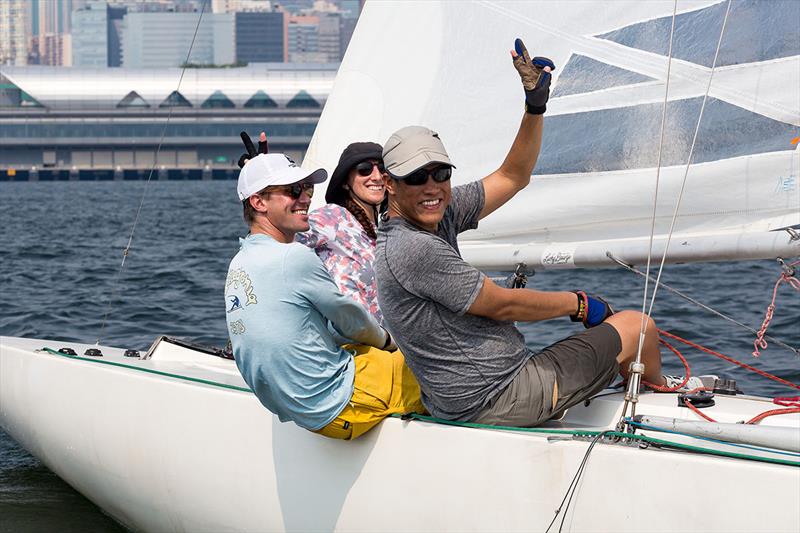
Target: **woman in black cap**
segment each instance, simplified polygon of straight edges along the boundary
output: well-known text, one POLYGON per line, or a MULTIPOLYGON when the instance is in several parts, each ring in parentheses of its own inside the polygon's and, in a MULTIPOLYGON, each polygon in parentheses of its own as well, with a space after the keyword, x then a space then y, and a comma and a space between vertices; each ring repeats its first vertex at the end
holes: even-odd
MULTIPOLYGON (((371 142, 357 142, 349 145, 343 152, 329 182, 325 197, 327 204, 309 214, 310 231, 296 234, 296 240, 314 249, 342 293, 362 304, 379 323, 383 324, 383 317, 377 304, 377 287, 373 269, 373 264, 377 237, 376 233, 378 216, 386 198, 384 179, 386 172, 382 159, 382 146, 371 142)), ((257 149, 244 131, 241 135, 247 151, 239 160, 240 168, 259 153, 268 153, 268 146, 265 133, 261 133, 257 149)))
POLYGON ((297 235, 297 240, 314 249, 342 293, 359 301, 382 324, 383 318, 377 303, 377 287, 373 269, 378 215, 385 198, 384 180, 386 173, 382 160, 382 146, 371 142, 357 142, 349 145, 341 154, 338 165, 332 174, 325 197, 328 204, 312 212, 309 217, 310 231, 297 235))

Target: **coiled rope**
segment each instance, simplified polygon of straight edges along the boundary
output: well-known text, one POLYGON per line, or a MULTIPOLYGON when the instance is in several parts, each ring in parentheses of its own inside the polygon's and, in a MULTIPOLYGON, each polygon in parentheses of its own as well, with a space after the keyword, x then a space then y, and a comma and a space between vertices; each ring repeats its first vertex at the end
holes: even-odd
POLYGON ((766 349, 768 345, 765 339, 767 329, 773 317, 778 288, 784 281, 800 293, 800 281, 795 275, 795 266, 800 265, 800 260, 799 260, 788 265, 784 265, 784 269, 774 286, 773 291, 772 299, 766 311, 764 320, 757 334, 754 344, 754 348, 753 357, 760 357, 760 349, 766 349))

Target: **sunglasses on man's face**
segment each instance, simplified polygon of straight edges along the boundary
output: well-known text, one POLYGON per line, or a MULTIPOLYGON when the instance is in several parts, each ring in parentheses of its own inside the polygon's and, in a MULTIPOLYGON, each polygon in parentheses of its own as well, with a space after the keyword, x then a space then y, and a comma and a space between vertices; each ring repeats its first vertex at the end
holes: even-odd
POLYGON ((396 179, 399 179, 405 182, 407 185, 416 186, 424 185, 428 180, 428 176, 432 177, 435 182, 439 183, 443 183, 451 179, 452 169, 450 166, 439 166, 432 169, 421 168, 405 176, 400 177, 392 176, 396 179))
POLYGON ((379 172, 382 174, 386 172, 386 168, 382 162, 364 161, 359 163, 355 167, 355 169, 360 176, 366 177, 372 174, 374 167, 377 167, 379 172))
POLYGON ((283 192, 295 200, 296 200, 305 192, 309 198, 313 198, 314 188, 314 184, 310 183, 303 183, 297 184, 270 187, 266 189, 266 192, 283 192))

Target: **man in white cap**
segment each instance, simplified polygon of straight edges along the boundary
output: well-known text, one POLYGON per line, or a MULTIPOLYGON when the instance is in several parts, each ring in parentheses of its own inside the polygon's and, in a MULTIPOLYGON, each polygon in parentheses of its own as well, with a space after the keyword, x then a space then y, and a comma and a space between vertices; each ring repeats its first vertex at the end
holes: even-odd
POLYGON ((283 422, 291 420, 303 428, 337 438, 352 439, 367 431, 386 416, 394 413, 423 412, 417 384, 387 332, 380 327, 361 305, 342 295, 313 250, 294 242, 295 233, 309 230, 308 211, 314 185, 327 179, 326 170, 305 171, 283 154, 258 154, 243 166, 238 181, 238 193, 250 231, 230 265, 225 285, 226 318, 236 364, 245 380, 262 403, 283 422), (328 328, 329 324, 344 337, 361 344, 341 348, 328 328))
MULTIPOLYGON (((378 233, 375 266, 379 303, 387 325, 419 382, 424 404, 435 417, 497 425, 535 426, 608 386, 622 367, 624 373, 636 354, 642 315, 628 310, 614 315, 604 300, 577 292, 549 292, 501 288, 461 258, 456 238, 460 232, 478 227, 478 221, 497 209, 528 184, 541 146, 543 120, 553 64, 546 58, 530 58, 519 38, 512 56, 525 90, 525 113, 515 141, 499 169, 483 179, 450 190, 450 181, 453 165, 437 133, 418 125, 400 129, 384 144, 383 159, 387 170, 388 214, 378 233), (537 354, 529 350, 513 321, 536 321, 565 316, 584 323, 588 331, 563 340, 537 354)), ((645 379, 659 386, 676 383, 662 377, 656 325, 648 318, 643 348, 645 379)))

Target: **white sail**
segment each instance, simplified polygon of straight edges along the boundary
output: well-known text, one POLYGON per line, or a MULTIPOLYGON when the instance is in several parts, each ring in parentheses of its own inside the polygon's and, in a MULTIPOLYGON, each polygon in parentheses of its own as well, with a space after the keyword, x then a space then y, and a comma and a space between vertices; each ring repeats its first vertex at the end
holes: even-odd
MULTIPOLYGON (((473 231, 461 236, 463 256, 480 267, 507 269, 521 261, 535 267, 612 265, 607 253, 631 263, 644 262, 649 249, 673 1, 445 2, 370 2, 366 5, 304 162, 333 169, 344 146, 359 139, 384 142, 393 131, 408 124, 423 124, 439 132, 457 168, 453 184, 466 183, 496 170, 514 138, 522 112, 522 88, 508 54, 516 37, 523 38, 532 54, 550 57, 556 64, 542 151, 530 186, 473 231)), ((786 229, 800 226, 800 149, 791 143, 800 125, 800 3, 791 0, 767 2, 743 0, 732 3, 667 256, 669 261, 763 258, 800 254, 800 242, 786 229)), ((705 92, 728 2, 712 1, 678 2, 653 250, 659 256, 665 245, 705 92)))

